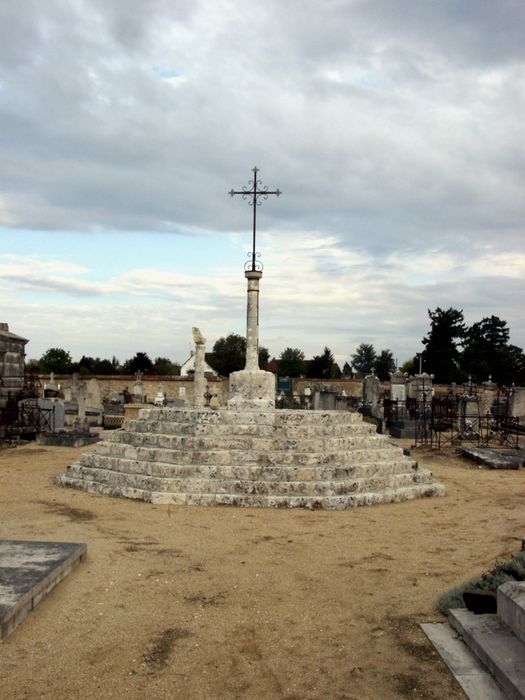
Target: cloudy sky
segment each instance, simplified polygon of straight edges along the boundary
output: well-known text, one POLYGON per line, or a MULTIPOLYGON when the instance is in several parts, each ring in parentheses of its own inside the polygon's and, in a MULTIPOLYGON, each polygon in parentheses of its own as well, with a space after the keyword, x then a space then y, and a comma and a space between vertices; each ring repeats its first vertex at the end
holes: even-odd
POLYGON ((493 313, 509 322, 512 342, 524 348, 525 192, 525 3, 519 0, 244 0, 23 0, 0 0, 0 320, 29 340, 28 357, 39 357, 48 347, 64 347, 78 360, 82 354, 126 359, 138 351, 183 362, 191 347, 191 326, 199 326, 211 345, 220 336, 245 330, 245 283, 242 269, 251 243, 251 210, 240 197, 230 198, 227 191, 247 185, 256 164, 263 184, 284 194, 270 199, 258 210, 258 246, 265 266, 261 287, 261 341, 276 357, 286 346, 301 347, 309 357, 328 345, 342 363, 364 342, 391 349, 400 364, 418 351, 429 326, 427 308, 462 308, 469 324, 493 313))

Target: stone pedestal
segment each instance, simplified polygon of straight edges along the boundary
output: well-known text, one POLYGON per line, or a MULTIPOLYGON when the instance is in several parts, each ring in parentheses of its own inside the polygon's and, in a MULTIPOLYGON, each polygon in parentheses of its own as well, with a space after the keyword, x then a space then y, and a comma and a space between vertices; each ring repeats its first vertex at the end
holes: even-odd
POLYGON ((275 406, 275 377, 272 373, 257 369, 253 370, 249 370, 245 369, 237 372, 231 373, 229 379, 229 384, 230 398, 228 402, 228 407, 233 410, 248 410, 273 409, 275 406))

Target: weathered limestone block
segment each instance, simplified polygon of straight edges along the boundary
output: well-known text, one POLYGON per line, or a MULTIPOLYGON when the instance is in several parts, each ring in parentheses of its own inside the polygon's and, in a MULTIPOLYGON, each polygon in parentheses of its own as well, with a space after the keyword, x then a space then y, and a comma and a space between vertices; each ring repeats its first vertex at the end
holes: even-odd
POLYGON ((275 377, 272 373, 257 369, 251 370, 245 369, 230 374, 230 398, 228 402, 228 407, 235 411, 244 411, 272 409, 275 407, 275 377))

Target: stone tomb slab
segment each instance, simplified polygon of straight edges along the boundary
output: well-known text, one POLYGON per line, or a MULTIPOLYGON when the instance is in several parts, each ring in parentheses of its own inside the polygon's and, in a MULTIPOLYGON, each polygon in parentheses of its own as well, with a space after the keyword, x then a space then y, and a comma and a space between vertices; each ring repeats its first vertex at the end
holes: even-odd
POLYGON ((78 543, 42 542, 7 540, 0 540, 0 641, 6 638, 29 612, 82 560, 87 550, 86 544, 78 543))
POLYGON ((462 448, 460 453, 464 456, 486 467, 494 469, 518 469, 525 464, 525 450, 521 449, 516 449, 504 451, 486 448, 462 448))

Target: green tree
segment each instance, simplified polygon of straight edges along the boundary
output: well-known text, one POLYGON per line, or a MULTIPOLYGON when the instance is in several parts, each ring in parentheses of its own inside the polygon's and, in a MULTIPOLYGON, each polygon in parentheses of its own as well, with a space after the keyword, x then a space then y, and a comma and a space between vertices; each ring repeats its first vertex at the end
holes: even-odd
POLYGON ((395 372, 396 368, 395 361, 392 353, 388 348, 380 352, 375 361, 374 368, 375 373, 381 381, 385 381, 389 379, 391 374, 395 372))
POLYGON ((153 364, 146 352, 137 352, 134 357, 125 362, 122 369, 123 373, 128 375, 140 372, 144 375, 151 374, 153 373, 153 364))
POLYGON ((373 345, 365 343, 361 343, 357 348, 355 352, 352 356, 352 365, 356 371, 363 375, 370 374, 374 368, 377 359, 377 355, 373 345))
POLYGON ((115 367, 112 361, 108 359, 95 358, 94 367, 94 373, 97 375, 110 375, 115 374, 115 367))
POLYGON ((180 376, 180 367, 178 364, 171 362, 168 358, 162 357, 158 357, 154 359, 153 368, 153 373, 157 375, 166 376, 180 376))
POLYGON ((334 357, 330 349, 325 346, 323 354, 314 356, 310 361, 307 368, 307 376, 310 378, 323 378, 327 379, 331 377, 332 368, 334 363, 334 357))
POLYGON ((39 361, 39 368, 41 373, 48 373, 53 372, 59 374, 67 374, 71 372, 73 363, 70 353, 60 348, 49 348, 42 356, 39 361))
POLYGON ((447 384, 456 381, 460 381, 465 377, 460 368, 460 354, 459 347, 464 341, 466 330, 464 322, 463 311, 451 308, 444 310, 438 307, 433 311, 427 310, 431 321, 430 333, 422 341, 425 348, 422 354, 423 362, 423 371, 434 374, 436 382, 447 384))
MULTIPOLYGON (((229 334, 228 336, 219 338, 215 343, 213 347, 213 352, 209 358, 209 365, 222 376, 228 376, 232 372, 241 370, 245 368, 246 360, 246 338, 237 334, 229 334)), ((259 346, 258 357, 259 367, 263 368, 268 364, 270 357, 269 350, 263 346, 259 346)))
POLYGON ((523 355, 521 348, 509 344, 510 331, 505 321, 496 316, 484 317, 480 322, 474 323, 467 331, 461 361, 461 368, 477 382, 486 381, 490 375, 494 381, 501 385, 521 382, 522 375, 523 355))
POLYGON ((509 385, 513 383, 521 387, 525 386, 525 354, 520 347, 510 344, 504 349, 505 359, 505 363, 501 369, 500 382, 503 385, 509 385))
POLYGON ((305 370, 305 356, 303 351, 297 348, 292 348, 288 347, 282 351, 279 357, 279 375, 283 377, 298 377, 304 374, 305 370))
POLYGON ((213 357, 211 361, 213 368, 222 376, 226 377, 232 372, 240 370, 245 367, 246 348, 246 339, 242 336, 232 333, 225 337, 218 338, 213 347, 213 357))
POLYGON ((116 372, 113 362, 107 359, 94 358, 92 357, 83 355, 80 361, 73 366, 72 370, 78 372, 82 375, 111 375, 116 373, 116 372))

